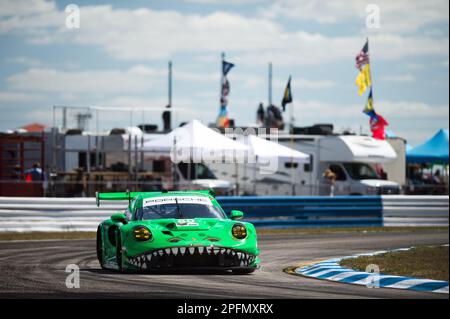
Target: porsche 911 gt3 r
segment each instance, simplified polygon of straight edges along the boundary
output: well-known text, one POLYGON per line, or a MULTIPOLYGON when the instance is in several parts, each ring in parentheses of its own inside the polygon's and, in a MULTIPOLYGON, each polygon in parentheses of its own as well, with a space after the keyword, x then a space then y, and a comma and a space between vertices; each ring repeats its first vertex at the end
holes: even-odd
POLYGON ((231 211, 230 219, 226 215, 211 191, 189 191, 169 192, 96 193, 97 205, 104 200, 129 200, 129 205, 124 211, 113 215, 98 226, 97 235, 97 257, 102 268, 116 269, 121 272, 137 270, 202 268, 231 270, 235 273, 242 274, 250 273, 257 269, 260 262, 258 257, 257 236, 254 226, 250 223, 239 221, 243 217, 243 213, 239 211, 231 211))

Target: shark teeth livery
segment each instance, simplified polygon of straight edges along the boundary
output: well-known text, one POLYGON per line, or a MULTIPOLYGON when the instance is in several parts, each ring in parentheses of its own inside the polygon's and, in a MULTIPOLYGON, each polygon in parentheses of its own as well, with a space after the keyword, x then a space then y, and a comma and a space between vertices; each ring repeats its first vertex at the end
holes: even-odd
POLYGON ((100 224, 97 233, 97 257, 102 268, 116 269, 121 272, 130 271, 149 271, 157 269, 189 269, 212 268, 222 270, 230 270, 239 274, 251 273, 259 268, 260 261, 256 230, 253 224, 239 220, 244 214, 238 211, 231 211, 230 218, 226 215, 211 191, 176 191, 172 192, 151 192, 97 193, 96 197, 98 206, 103 200, 127 200, 129 203, 122 213, 115 214, 100 224))

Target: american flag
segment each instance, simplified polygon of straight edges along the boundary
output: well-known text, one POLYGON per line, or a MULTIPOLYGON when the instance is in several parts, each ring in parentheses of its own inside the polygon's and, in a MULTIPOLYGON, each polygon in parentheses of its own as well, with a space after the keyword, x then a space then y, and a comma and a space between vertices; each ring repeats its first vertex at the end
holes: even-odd
POLYGON ((360 70, 365 65, 370 63, 368 49, 369 51, 368 43, 368 39, 366 43, 364 46, 361 51, 360 51, 356 57, 356 68, 360 70))

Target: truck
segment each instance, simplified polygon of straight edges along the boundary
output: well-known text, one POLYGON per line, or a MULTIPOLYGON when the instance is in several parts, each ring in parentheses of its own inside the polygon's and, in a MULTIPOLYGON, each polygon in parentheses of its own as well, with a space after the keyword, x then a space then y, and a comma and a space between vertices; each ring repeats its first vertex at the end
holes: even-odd
POLYGON ((400 183, 380 177, 376 170, 383 165, 391 164, 397 160, 397 153, 388 141, 375 139, 369 136, 353 135, 301 135, 279 134, 278 143, 310 155, 309 163, 304 164, 288 159, 278 159, 278 171, 267 173, 261 165, 250 163, 239 164, 237 168, 231 165, 213 164, 210 167, 213 173, 221 179, 227 179, 239 185, 239 194, 244 195, 303 195, 307 196, 326 195, 373 195, 400 194, 401 188, 400 183), (327 169, 331 170, 337 178, 332 191, 330 183, 322 176, 327 169))

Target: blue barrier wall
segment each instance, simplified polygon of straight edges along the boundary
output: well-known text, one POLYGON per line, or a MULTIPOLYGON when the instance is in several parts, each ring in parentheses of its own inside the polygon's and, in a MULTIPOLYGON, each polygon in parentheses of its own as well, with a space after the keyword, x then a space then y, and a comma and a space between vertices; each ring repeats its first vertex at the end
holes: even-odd
POLYGON ((383 226, 383 209, 382 198, 379 196, 347 196, 325 197, 296 197, 274 196, 251 196, 247 197, 217 197, 218 201, 228 215, 231 210, 239 210, 244 212, 244 220, 251 222, 256 226, 261 227, 300 227, 333 226, 383 226))

